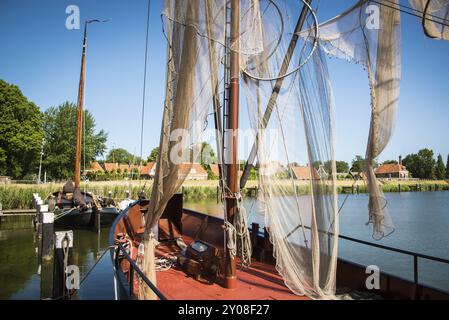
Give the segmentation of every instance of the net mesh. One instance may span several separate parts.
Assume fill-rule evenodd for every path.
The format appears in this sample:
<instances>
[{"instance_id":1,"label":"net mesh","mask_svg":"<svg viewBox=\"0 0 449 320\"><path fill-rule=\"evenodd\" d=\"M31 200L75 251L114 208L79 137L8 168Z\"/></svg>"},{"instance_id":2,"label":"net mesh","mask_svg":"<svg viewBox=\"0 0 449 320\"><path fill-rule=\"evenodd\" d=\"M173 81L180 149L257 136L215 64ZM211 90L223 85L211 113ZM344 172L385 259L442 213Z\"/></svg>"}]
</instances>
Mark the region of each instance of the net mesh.
<instances>
[{"instance_id":1,"label":"net mesh","mask_svg":"<svg viewBox=\"0 0 449 320\"><path fill-rule=\"evenodd\" d=\"M335 279L338 227L335 182L335 171L332 98L325 59L320 49L313 53L313 41L304 41L289 57L287 66L283 65L296 29L301 6L291 1L267 1L250 0L241 2L241 14L239 43L229 43L228 50L239 50L242 70L262 78L279 78L271 81L259 81L247 75L244 80L248 111L251 125L257 132L259 180L260 187L259 200L263 203L266 227L269 231L277 262L276 266L288 287L295 293L316 298L333 297L335 290ZM195 162L202 139L202 131L209 109L217 95L217 86L224 74L222 63L225 57L226 37L226 0L205 1L195 0L165 0L163 12L164 28L168 43L167 85L158 162L149 209L145 216L147 234L160 217L168 201L183 183L185 176L179 173L186 162ZM306 184L311 192L306 196L300 196L300 187L294 179L293 163L301 160L309 162L310 180ZM303 69L282 80L282 87L275 89L280 76L293 71L306 59L310 59ZM152 258L145 255L145 270L154 270ZM262 114L269 108L274 109L270 120L263 120ZM314 21L309 14L304 25L312 27ZM147 236L146 245L152 245L151 236ZM317 169L312 164L320 163L320 175ZM274 138L265 132L274 131ZM188 132L188 139L179 134ZM273 91L277 102L272 101ZM312 30L309 37L316 37ZM279 147L273 152L274 145Z\"/></svg>"},{"instance_id":2,"label":"net mesh","mask_svg":"<svg viewBox=\"0 0 449 320\"><path fill-rule=\"evenodd\" d=\"M384 198L375 179L372 163L385 147L392 133L399 88L399 16L395 10L380 8L379 28L367 30L365 23L368 1L361 1L352 9L320 26L320 46L316 47L317 34L314 16L300 5L303 1L277 0L249 0L240 2L240 35L235 43L226 43L228 9L226 0L165 0L163 11L164 31L168 41L166 92L158 162L149 209L145 216L147 239L146 245L151 245L151 229L156 224L169 200L181 186L192 163L197 161L200 154L203 130L210 108L217 109L219 91L218 87L226 72L223 66L227 50L239 50L249 121L255 133L253 138L257 146L257 166L259 173L259 188L258 198L276 257L276 267L287 285L294 293L315 298L335 298L335 289L339 223L337 210L333 98L324 53L363 64L367 70L372 100L372 117L367 153L367 173L370 193L369 216L374 228L373 235L378 239L394 230L384 204ZM145 270L154 269L154 262L145 254ZM303 26L299 23L302 12L306 13ZM217 139L220 148L222 139Z\"/></svg>"},{"instance_id":3,"label":"net mesh","mask_svg":"<svg viewBox=\"0 0 449 320\"><path fill-rule=\"evenodd\" d=\"M375 160L386 147L393 133L399 96L400 72L400 18L399 11L392 8L391 3L398 5L398 1L382 0L379 5L373 4L365 0L361 0L353 7L340 15L320 25L320 45L328 55L361 64L368 74L371 99L371 121L366 156L366 177L368 182L369 196L369 224L373 226L373 238L379 239L393 232L394 226L386 206L386 199L376 178L373 165Z\"/></svg>"},{"instance_id":4,"label":"net mesh","mask_svg":"<svg viewBox=\"0 0 449 320\"><path fill-rule=\"evenodd\" d=\"M432 38L444 40L449 40L449 0L409 0L410 4L415 10L419 11L422 18L422 23L424 31L426 35Z\"/></svg>"},{"instance_id":5,"label":"net mesh","mask_svg":"<svg viewBox=\"0 0 449 320\"><path fill-rule=\"evenodd\" d=\"M277 1L277 7L263 12L262 19L265 50L244 60L243 70L247 70L248 74L243 78L251 126L257 134L257 167L259 171L259 188L258 198L273 247L276 260L276 268L283 277L285 283L294 293L315 298L334 298L338 236L337 204L335 182L334 129L332 96L325 57L319 49L314 51L314 21L309 11L303 28L308 29L307 37L310 41L298 41L291 51L292 35L294 41L302 6L294 1ZM306 181L299 181L295 173L300 163L305 163ZM285 77L303 63L306 59L310 59L299 71ZM270 81L263 81L259 79L273 79Z\"/></svg>"}]
</instances>

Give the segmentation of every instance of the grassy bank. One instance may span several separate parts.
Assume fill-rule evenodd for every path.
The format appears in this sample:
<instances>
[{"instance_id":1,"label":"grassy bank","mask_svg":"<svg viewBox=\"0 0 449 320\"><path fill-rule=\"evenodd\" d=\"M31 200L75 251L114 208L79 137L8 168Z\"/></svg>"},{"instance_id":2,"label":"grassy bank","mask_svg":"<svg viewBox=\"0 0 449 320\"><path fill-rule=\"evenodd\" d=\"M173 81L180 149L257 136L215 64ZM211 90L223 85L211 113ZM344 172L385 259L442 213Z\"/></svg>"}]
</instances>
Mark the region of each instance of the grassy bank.
<instances>
[{"instance_id":1,"label":"grassy bank","mask_svg":"<svg viewBox=\"0 0 449 320\"><path fill-rule=\"evenodd\" d=\"M30 185L24 185L16 184L0 186L0 201L4 210L13 209L27 209L31 207L32 193L38 193L44 199L50 194L62 189L63 184ZM148 197L151 193L152 185L152 181L110 181L108 182L91 182L82 185L82 188L91 192L97 195L106 196L110 190L114 199L120 200L124 198L127 190L129 190L133 198L137 198L142 188ZM382 182L382 188L384 192L399 192L420 191L424 192L433 191L442 191L449 190L449 183L445 181L388 181ZM216 199L218 181L185 181L183 188L184 195L186 201L198 201L208 199ZM352 192L352 187L354 184L354 190L363 193L367 193L367 186L363 181L359 181L355 184L349 180L339 180L337 183L337 193L344 193ZM294 194L295 188L297 193L304 195L310 193L309 181L295 181L294 188L289 180L283 183L284 194ZM256 186L258 181L249 181L247 185L247 189L243 191L243 196L251 196L255 194L250 190ZM420 188L415 187L419 184ZM401 187L399 191L399 183Z\"/></svg>"}]
</instances>

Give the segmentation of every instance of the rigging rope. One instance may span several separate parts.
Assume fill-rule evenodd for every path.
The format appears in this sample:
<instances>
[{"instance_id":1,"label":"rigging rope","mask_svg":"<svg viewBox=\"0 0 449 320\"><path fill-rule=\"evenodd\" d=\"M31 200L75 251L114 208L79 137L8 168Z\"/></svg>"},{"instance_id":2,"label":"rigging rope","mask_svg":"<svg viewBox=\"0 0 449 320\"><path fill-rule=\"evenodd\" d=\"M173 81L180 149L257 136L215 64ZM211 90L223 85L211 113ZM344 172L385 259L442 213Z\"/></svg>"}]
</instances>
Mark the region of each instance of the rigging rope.
<instances>
[{"instance_id":1,"label":"rigging rope","mask_svg":"<svg viewBox=\"0 0 449 320\"><path fill-rule=\"evenodd\" d=\"M424 12L422 16L415 13L409 12L405 10L395 7L391 5L386 4L375 0L369 0L367 1L373 2L380 5L399 11L403 13L417 17L424 20L430 21L434 23L439 24L446 27L449 27L449 22L448 24L424 17ZM448 21L447 20L440 18L438 18L444 21ZM418 12L420 11L413 9L414 10ZM431 15L426 13L426 15Z\"/></svg>"},{"instance_id":2,"label":"rigging rope","mask_svg":"<svg viewBox=\"0 0 449 320\"><path fill-rule=\"evenodd\" d=\"M143 88L142 98L141 121L140 144L140 152L139 175L139 181L141 177L141 172L143 152L143 146L144 124L145 107L146 97L146 86L147 72L148 56L149 28L150 18L151 0L148 0L147 20L146 25L146 30L145 53L144 71Z\"/></svg>"},{"instance_id":3,"label":"rigging rope","mask_svg":"<svg viewBox=\"0 0 449 320\"><path fill-rule=\"evenodd\" d=\"M417 12L423 15L424 15L437 19L444 21L449 23L449 20L445 19L442 17L436 16L432 14L424 12L402 4L398 3L397 5L406 9ZM388 2L394 5L396 5L396 3L390 0L385 0L383 1ZM429 21L435 22L434 20L426 18L426 20L431 20Z\"/></svg>"}]
</instances>

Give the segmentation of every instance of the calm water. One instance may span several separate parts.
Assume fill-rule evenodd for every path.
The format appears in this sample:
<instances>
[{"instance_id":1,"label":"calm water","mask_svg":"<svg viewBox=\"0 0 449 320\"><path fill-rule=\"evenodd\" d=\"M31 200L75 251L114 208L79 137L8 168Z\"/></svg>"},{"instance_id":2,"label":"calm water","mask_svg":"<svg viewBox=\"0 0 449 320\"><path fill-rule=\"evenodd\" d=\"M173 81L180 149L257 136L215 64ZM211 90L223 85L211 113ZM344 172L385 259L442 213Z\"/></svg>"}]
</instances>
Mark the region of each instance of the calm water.
<instances>
[{"instance_id":1,"label":"calm water","mask_svg":"<svg viewBox=\"0 0 449 320\"><path fill-rule=\"evenodd\" d=\"M340 230L341 234L354 238L437 257L449 259L449 192L425 192L421 193L386 193L389 211L396 228L394 233L379 241L373 239L371 229L365 225L368 219L368 196L365 194L349 196L340 213ZM364 265L377 265L381 271L393 274L411 280L413 279L413 257L367 246L344 240L339 241L339 257ZM427 260L418 259L419 282L428 285L449 291L449 265ZM205 201L201 203L187 203L186 207L200 211L204 211L215 215L222 216L222 206L213 201ZM251 199L244 202L250 220L263 224L264 217L257 213L257 204ZM300 205L306 207L309 201L308 197L302 197ZM340 194L338 203L342 203L346 196Z\"/></svg>"},{"instance_id":2,"label":"calm water","mask_svg":"<svg viewBox=\"0 0 449 320\"><path fill-rule=\"evenodd\" d=\"M40 299L40 276L38 272L38 256L37 252L38 242L34 230L31 226L30 218L26 217L12 223L9 221L0 225L0 299ZM108 229L102 229L100 233L88 230L74 230L74 246L72 256L72 263L80 268L81 280L94 265L97 260L108 247ZM75 299L113 299L113 274L110 256L107 252L82 284Z\"/></svg>"},{"instance_id":3,"label":"calm water","mask_svg":"<svg viewBox=\"0 0 449 320\"><path fill-rule=\"evenodd\" d=\"M388 237L380 241L372 240L370 228L366 226L368 195L350 195L340 214L341 233L348 236L385 245L449 259L449 192L431 192L427 193L415 193L387 194L389 209L397 230ZM40 299L40 277L38 273L37 241L29 218L22 218L12 221L3 221L0 225L0 299ZM407 256L341 240L339 247L339 256L364 265L377 265L384 271L409 279L413 278L413 258ZM108 229L103 229L98 237L97 232L86 230L78 230L74 232L74 240L73 263L79 266L82 280L108 246ZM82 284L77 296L78 299L113 299L113 272L108 252L102 258L95 269ZM419 260L419 279L421 283L444 289L449 291L449 266L438 263ZM205 201L200 203L186 203L186 207L218 216L222 215L222 207L214 201ZM263 217L257 213L257 206L254 200L248 200L244 203L251 220L263 224ZM345 198L341 195L340 202Z\"/></svg>"}]
</instances>

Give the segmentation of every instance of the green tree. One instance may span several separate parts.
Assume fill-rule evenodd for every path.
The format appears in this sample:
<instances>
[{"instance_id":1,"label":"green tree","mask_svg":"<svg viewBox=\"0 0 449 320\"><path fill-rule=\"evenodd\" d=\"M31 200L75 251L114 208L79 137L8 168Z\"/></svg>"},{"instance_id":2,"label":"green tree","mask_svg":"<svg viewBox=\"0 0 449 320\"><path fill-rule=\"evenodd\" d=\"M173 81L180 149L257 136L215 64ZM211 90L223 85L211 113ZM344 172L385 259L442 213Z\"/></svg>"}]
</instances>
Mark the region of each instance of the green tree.
<instances>
[{"instance_id":1,"label":"green tree","mask_svg":"<svg viewBox=\"0 0 449 320\"><path fill-rule=\"evenodd\" d=\"M352 162L350 171L355 172L361 173L366 171L366 159L359 155L357 155L353 160ZM377 160L373 160L372 163L373 168L375 168L379 167L378 161Z\"/></svg>"},{"instance_id":2,"label":"green tree","mask_svg":"<svg viewBox=\"0 0 449 320\"><path fill-rule=\"evenodd\" d=\"M436 179L441 180L443 180L445 177L446 173L446 169L444 164L443 159L441 154L439 154L437 160L435 171L435 175Z\"/></svg>"},{"instance_id":3,"label":"green tree","mask_svg":"<svg viewBox=\"0 0 449 320\"><path fill-rule=\"evenodd\" d=\"M404 158L403 163L414 178L425 179L435 179L435 165L436 163L433 157L434 155L433 151L429 149L422 149L416 154L412 154L408 155Z\"/></svg>"},{"instance_id":4,"label":"green tree","mask_svg":"<svg viewBox=\"0 0 449 320\"><path fill-rule=\"evenodd\" d=\"M398 164L398 161L396 160L387 160L382 163L383 165L390 164Z\"/></svg>"},{"instance_id":5,"label":"green tree","mask_svg":"<svg viewBox=\"0 0 449 320\"><path fill-rule=\"evenodd\" d=\"M449 179L449 155L448 153L446 168L446 179Z\"/></svg>"},{"instance_id":6,"label":"green tree","mask_svg":"<svg viewBox=\"0 0 449 320\"><path fill-rule=\"evenodd\" d=\"M365 171L365 160L362 156L358 155L353 159L351 169L349 169L353 172L360 172L358 173Z\"/></svg>"},{"instance_id":7,"label":"green tree","mask_svg":"<svg viewBox=\"0 0 449 320\"><path fill-rule=\"evenodd\" d=\"M74 174L76 150L77 106L72 103L67 102L57 107L52 107L46 110L44 114L44 127L46 138L44 164L50 178L55 179L67 179L72 178ZM92 115L88 111L84 111L84 119L85 119L83 143L81 160L83 169L83 160L86 159L86 166L98 157L104 154L106 149L107 133L102 130L95 132L95 121Z\"/></svg>"},{"instance_id":8,"label":"green tree","mask_svg":"<svg viewBox=\"0 0 449 320\"><path fill-rule=\"evenodd\" d=\"M159 147L154 147L156 148L153 148L147 160L147 162L156 162L157 160L157 159L159 152Z\"/></svg>"},{"instance_id":9,"label":"green tree","mask_svg":"<svg viewBox=\"0 0 449 320\"><path fill-rule=\"evenodd\" d=\"M343 161L336 161L336 165L337 173L345 173L349 172L349 164L347 162Z\"/></svg>"},{"instance_id":10,"label":"green tree","mask_svg":"<svg viewBox=\"0 0 449 320\"><path fill-rule=\"evenodd\" d=\"M122 148L117 148L119 149L113 149L107 154L106 158L106 162L112 163L127 164L133 164L140 163L141 158L130 153L126 150Z\"/></svg>"},{"instance_id":11,"label":"green tree","mask_svg":"<svg viewBox=\"0 0 449 320\"><path fill-rule=\"evenodd\" d=\"M209 143L205 142L203 142L201 147L200 162L203 167L207 169L208 166L209 168L209 164L212 164L217 162L217 159L213 150Z\"/></svg>"},{"instance_id":12,"label":"green tree","mask_svg":"<svg viewBox=\"0 0 449 320\"><path fill-rule=\"evenodd\" d=\"M24 96L19 88L0 79L0 174L12 176L13 178L20 179L27 175L37 172L39 162L41 145L44 134L42 127L43 120L42 115L38 107Z\"/></svg>"}]
</instances>

